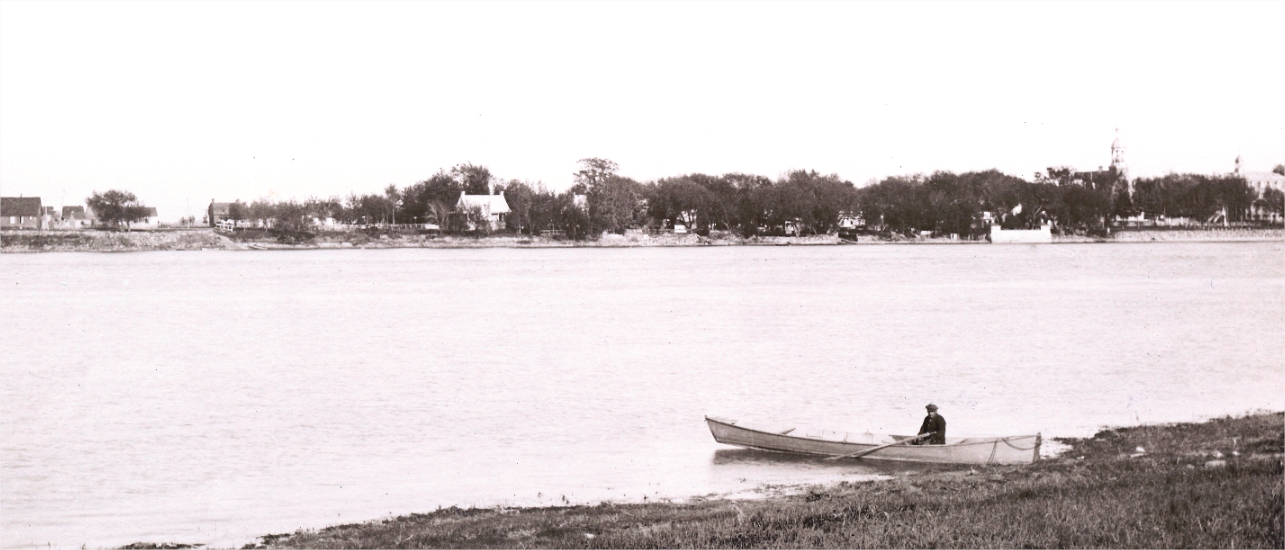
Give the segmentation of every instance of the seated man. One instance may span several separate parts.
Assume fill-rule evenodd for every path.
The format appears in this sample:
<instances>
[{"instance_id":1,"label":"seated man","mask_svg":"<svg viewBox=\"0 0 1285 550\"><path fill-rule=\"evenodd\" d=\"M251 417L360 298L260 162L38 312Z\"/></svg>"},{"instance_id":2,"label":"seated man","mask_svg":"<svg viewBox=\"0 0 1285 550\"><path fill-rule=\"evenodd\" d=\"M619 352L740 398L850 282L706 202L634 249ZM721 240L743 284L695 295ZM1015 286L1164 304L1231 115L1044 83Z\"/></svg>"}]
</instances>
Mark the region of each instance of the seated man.
<instances>
[{"instance_id":1,"label":"seated man","mask_svg":"<svg viewBox=\"0 0 1285 550\"><path fill-rule=\"evenodd\" d=\"M926 444L945 444L946 422L943 417L937 413L938 407L934 404L929 404L926 406L927 412L927 416L924 420L918 433L920 435L929 433L933 434L927 438ZM920 440L915 444L923 444L925 440Z\"/></svg>"}]
</instances>

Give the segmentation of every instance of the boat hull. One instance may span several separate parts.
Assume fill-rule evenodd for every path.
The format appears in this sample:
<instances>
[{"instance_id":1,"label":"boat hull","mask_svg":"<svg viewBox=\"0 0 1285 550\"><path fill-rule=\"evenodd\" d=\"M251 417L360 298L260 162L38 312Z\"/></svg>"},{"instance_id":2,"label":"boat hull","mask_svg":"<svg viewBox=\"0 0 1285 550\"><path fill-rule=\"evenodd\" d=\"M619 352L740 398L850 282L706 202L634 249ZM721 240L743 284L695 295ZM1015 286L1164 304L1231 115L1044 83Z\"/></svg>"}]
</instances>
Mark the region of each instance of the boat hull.
<instances>
[{"instance_id":1,"label":"boat hull","mask_svg":"<svg viewBox=\"0 0 1285 550\"><path fill-rule=\"evenodd\" d=\"M863 457L865 459L957 464L1021 464L1034 462L1039 459L1041 435L990 437L948 438L946 445L900 445L889 447ZM777 432L737 425L736 421L706 417L706 421L714 438L718 443L771 451L832 456L856 453L911 436L891 436L887 439L877 441L865 434L852 434L830 431Z\"/></svg>"},{"instance_id":2,"label":"boat hull","mask_svg":"<svg viewBox=\"0 0 1285 550\"><path fill-rule=\"evenodd\" d=\"M1049 243L1053 242L1051 230L1051 226L1045 225L1039 229L1027 230L1016 230L1018 229L1006 230L1002 229L997 225L992 225L989 237L991 243L996 244L1014 243L1021 244L1028 244Z\"/></svg>"}]
</instances>

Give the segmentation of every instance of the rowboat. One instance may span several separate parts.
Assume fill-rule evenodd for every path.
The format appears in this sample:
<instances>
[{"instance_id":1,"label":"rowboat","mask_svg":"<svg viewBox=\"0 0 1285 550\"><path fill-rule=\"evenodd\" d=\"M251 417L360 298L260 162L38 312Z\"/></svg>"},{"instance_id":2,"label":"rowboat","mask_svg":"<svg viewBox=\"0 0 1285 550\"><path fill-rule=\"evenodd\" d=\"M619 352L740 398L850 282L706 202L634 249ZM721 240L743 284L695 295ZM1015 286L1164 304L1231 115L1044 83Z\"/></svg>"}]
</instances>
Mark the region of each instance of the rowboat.
<instances>
[{"instance_id":1,"label":"rowboat","mask_svg":"<svg viewBox=\"0 0 1285 550\"><path fill-rule=\"evenodd\" d=\"M869 433L852 433L828 430L759 428L739 424L733 420L705 416L705 420L716 442L760 450L816 455L839 456L856 454L915 437L900 435L877 436ZM945 445L892 445L864 456L869 459L958 464L1022 464L1038 461L1042 439L1039 433L1034 435L959 437L947 437Z\"/></svg>"}]
</instances>

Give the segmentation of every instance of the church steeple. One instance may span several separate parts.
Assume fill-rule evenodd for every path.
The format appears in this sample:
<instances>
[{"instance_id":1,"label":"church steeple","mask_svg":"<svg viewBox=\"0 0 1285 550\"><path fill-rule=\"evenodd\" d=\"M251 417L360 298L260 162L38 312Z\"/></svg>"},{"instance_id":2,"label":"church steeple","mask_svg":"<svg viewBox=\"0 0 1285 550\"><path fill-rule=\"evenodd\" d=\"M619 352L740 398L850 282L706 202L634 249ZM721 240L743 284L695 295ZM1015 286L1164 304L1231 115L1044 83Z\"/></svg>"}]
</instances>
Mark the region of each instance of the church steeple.
<instances>
[{"instance_id":1,"label":"church steeple","mask_svg":"<svg viewBox=\"0 0 1285 550\"><path fill-rule=\"evenodd\" d=\"M1111 147L1111 169L1115 173L1116 181L1116 185L1123 185L1128 191L1131 198L1133 194L1133 185L1128 176L1128 169L1124 157L1124 151L1125 149L1119 136L1119 129L1117 126L1116 131L1116 136Z\"/></svg>"},{"instance_id":2,"label":"church steeple","mask_svg":"<svg viewBox=\"0 0 1285 550\"><path fill-rule=\"evenodd\" d=\"M1125 149L1119 136L1119 129L1117 126L1116 131L1116 136L1111 146L1111 165L1116 171L1122 180L1127 181L1127 165L1124 158Z\"/></svg>"},{"instance_id":3,"label":"church steeple","mask_svg":"<svg viewBox=\"0 0 1285 550\"><path fill-rule=\"evenodd\" d=\"M1117 126L1116 131L1116 136L1111 147L1111 165L1119 168L1123 168L1125 164L1124 157L1124 149L1119 136L1119 130Z\"/></svg>"}]
</instances>

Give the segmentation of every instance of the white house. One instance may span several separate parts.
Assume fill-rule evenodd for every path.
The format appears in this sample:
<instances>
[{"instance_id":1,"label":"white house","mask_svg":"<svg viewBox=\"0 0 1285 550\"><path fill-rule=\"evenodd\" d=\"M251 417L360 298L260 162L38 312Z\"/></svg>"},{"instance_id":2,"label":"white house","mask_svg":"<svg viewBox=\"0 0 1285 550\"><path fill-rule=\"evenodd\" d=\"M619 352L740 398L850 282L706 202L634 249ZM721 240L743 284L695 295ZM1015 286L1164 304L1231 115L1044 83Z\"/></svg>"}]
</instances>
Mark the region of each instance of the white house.
<instances>
[{"instance_id":1,"label":"white house","mask_svg":"<svg viewBox=\"0 0 1285 550\"><path fill-rule=\"evenodd\" d=\"M456 212L465 212L476 208L480 211L485 219L489 220L491 230L496 231L505 228L505 217L511 210L504 196L502 191L497 195L467 195L463 190L455 208Z\"/></svg>"},{"instance_id":2,"label":"white house","mask_svg":"<svg viewBox=\"0 0 1285 550\"><path fill-rule=\"evenodd\" d=\"M1280 191L1285 191L1285 175L1278 174L1274 172L1260 172L1243 170L1242 158L1238 155L1235 160L1235 168L1233 174L1243 177L1252 189L1253 188L1260 196L1267 189L1274 189Z\"/></svg>"},{"instance_id":3,"label":"white house","mask_svg":"<svg viewBox=\"0 0 1285 550\"><path fill-rule=\"evenodd\" d=\"M129 226L132 229L159 229L159 219L157 211L155 207L146 207L146 216L139 221L130 223Z\"/></svg>"}]
</instances>

